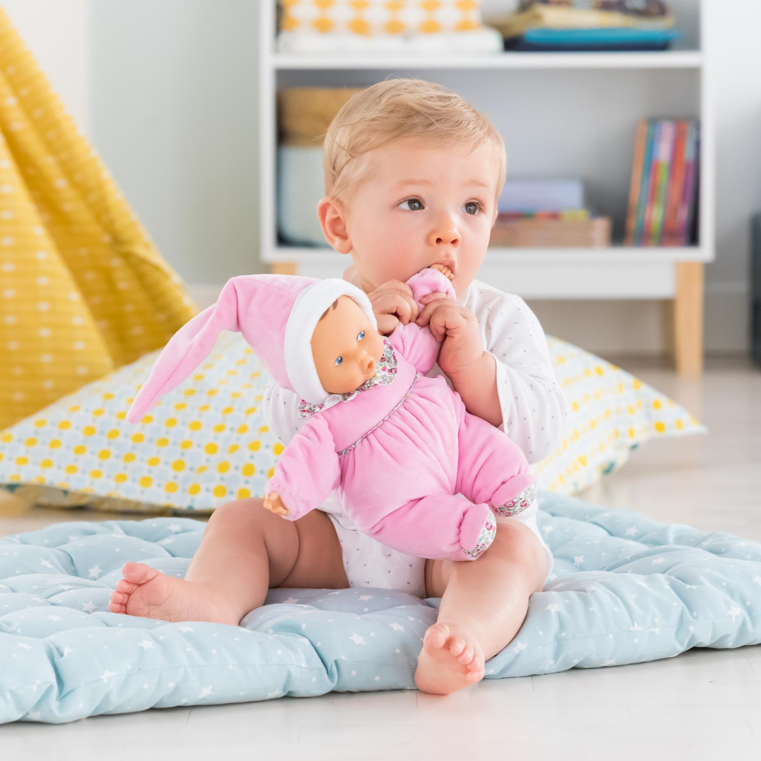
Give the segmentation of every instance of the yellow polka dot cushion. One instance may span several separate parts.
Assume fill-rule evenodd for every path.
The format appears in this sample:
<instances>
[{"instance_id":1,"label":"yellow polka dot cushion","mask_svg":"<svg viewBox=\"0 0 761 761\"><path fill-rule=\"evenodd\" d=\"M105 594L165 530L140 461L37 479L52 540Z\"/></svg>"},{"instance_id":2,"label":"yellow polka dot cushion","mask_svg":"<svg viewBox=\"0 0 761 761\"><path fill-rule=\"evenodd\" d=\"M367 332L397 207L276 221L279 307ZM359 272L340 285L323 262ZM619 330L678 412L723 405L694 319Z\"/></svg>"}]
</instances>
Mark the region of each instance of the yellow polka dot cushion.
<instances>
[{"instance_id":1,"label":"yellow polka dot cushion","mask_svg":"<svg viewBox=\"0 0 761 761\"><path fill-rule=\"evenodd\" d=\"M197 310L185 293L181 281L161 257L95 152L81 134L6 16L0 8L0 367L0 431L59 398L164 344Z\"/></svg>"},{"instance_id":2,"label":"yellow polka dot cushion","mask_svg":"<svg viewBox=\"0 0 761 761\"><path fill-rule=\"evenodd\" d=\"M146 380L158 351L83 388L0 433L0 485L26 499L51 506L88 506L96 509L171 514L209 512L228 501L261 494L283 448L267 427L261 404L267 380L266 372L241 335L223 332L209 357L193 376L164 396L138 424L130 425L124 417L140 385ZM573 345L550 337L549 344L556 374L573 408L564 434L554 453L534 467L541 488L568 494L576 493L625 463L632 449L655 437L680 436L706 431L685 409L625 371Z\"/></svg>"}]
</instances>

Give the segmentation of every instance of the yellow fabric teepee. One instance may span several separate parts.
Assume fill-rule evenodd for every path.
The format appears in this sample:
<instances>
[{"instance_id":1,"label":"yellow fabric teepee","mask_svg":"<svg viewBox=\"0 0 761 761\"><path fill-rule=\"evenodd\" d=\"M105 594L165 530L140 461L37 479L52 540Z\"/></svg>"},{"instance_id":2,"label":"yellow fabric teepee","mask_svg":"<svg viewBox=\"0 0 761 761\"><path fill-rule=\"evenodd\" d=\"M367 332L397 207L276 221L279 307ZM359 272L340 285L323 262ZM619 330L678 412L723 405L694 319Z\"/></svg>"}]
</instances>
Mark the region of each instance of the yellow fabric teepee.
<instances>
[{"instance_id":1,"label":"yellow fabric teepee","mask_svg":"<svg viewBox=\"0 0 761 761\"><path fill-rule=\"evenodd\" d=\"M166 264L87 140L82 136L4 12L0 8L0 430L46 406L62 396L164 344L174 332L197 312L176 273Z\"/></svg>"}]
</instances>

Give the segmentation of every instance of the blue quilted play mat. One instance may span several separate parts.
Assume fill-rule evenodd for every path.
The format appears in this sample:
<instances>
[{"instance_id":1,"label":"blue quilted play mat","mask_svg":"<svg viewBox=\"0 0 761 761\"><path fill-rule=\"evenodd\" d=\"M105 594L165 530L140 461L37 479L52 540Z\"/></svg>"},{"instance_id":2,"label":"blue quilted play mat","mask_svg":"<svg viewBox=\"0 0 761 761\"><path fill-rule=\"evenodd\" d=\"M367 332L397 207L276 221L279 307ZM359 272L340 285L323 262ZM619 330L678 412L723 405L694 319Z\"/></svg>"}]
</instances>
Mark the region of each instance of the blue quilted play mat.
<instances>
[{"instance_id":1,"label":"blue quilted play mat","mask_svg":"<svg viewBox=\"0 0 761 761\"><path fill-rule=\"evenodd\" d=\"M272 589L264 606L251 612L238 627L207 623L171 623L110 613L107 606L124 562L135 559L182 578L201 540L205 524L186 518L158 518L139 521L74 522L52 525L35 532L0 538L0 723L22 720L61 724L92 715L136 712L151 708L258 701L287 695L305 697L336 691L415 689L413 676L425 629L436 620L438 599L421 600L406 594L376 589L316 590ZM486 679L544 674L571 669L627 664L672 657L693 647L732 648L761 643L761 544L723 533L703 533L688 525L664 524L629 510L601 508L567 496L543 493L538 523L555 557L555 569L543 592L532 595L527 618L514 641L486 664Z\"/></svg>"}]
</instances>

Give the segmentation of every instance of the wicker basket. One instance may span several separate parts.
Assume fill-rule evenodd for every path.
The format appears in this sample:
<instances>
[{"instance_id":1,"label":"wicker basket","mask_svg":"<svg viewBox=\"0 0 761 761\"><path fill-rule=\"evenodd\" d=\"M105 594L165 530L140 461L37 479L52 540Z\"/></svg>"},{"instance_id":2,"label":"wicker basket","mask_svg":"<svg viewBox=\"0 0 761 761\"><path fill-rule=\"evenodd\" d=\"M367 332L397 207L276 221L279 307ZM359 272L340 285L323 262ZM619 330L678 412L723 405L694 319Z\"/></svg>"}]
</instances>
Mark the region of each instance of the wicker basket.
<instances>
[{"instance_id":1,"label":"wicker basket","mask_svg":"<svg viewBox=\"0 0 761 761\"><path fill-rule=\"evenodd\" d=\"M325 134L331 122L340 109L353 95L362 92L362 88L349 89L341 88L290 88L277 92L278 111L279 141L281 145L304 147L321 147Z\"/></svg>"}]
</instances>

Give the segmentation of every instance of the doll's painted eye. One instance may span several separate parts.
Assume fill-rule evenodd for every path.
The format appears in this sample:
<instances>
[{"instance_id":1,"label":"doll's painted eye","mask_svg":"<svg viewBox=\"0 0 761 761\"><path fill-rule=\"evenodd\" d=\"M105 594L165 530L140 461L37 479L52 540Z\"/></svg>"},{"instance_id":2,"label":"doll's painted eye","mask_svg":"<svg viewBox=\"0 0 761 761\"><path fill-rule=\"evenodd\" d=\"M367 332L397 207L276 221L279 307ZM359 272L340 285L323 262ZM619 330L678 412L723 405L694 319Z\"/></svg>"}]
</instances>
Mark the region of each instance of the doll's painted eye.
<instances>
[{"instance_id":1,"label":"doll's painted eye","mask_svg":"<svg viewBox=\"0 0 761 761\"><path fill-rule=\"evenodd\" d=\"M361 340L363 339L365 335L365 331L360 331L360 332L357 337L357 340Z\"/></svg>"},{"instance_id":2,"label":"doll's painted eye","mask_svg":"<svg viewBox=\"0 0 761 761\"><path fill-rule=\"evenodd\" d=\"M338 357L335 362L335 365L339 365L342 363L343 359L342 357Z\"/></svg>"}]
</instances>

